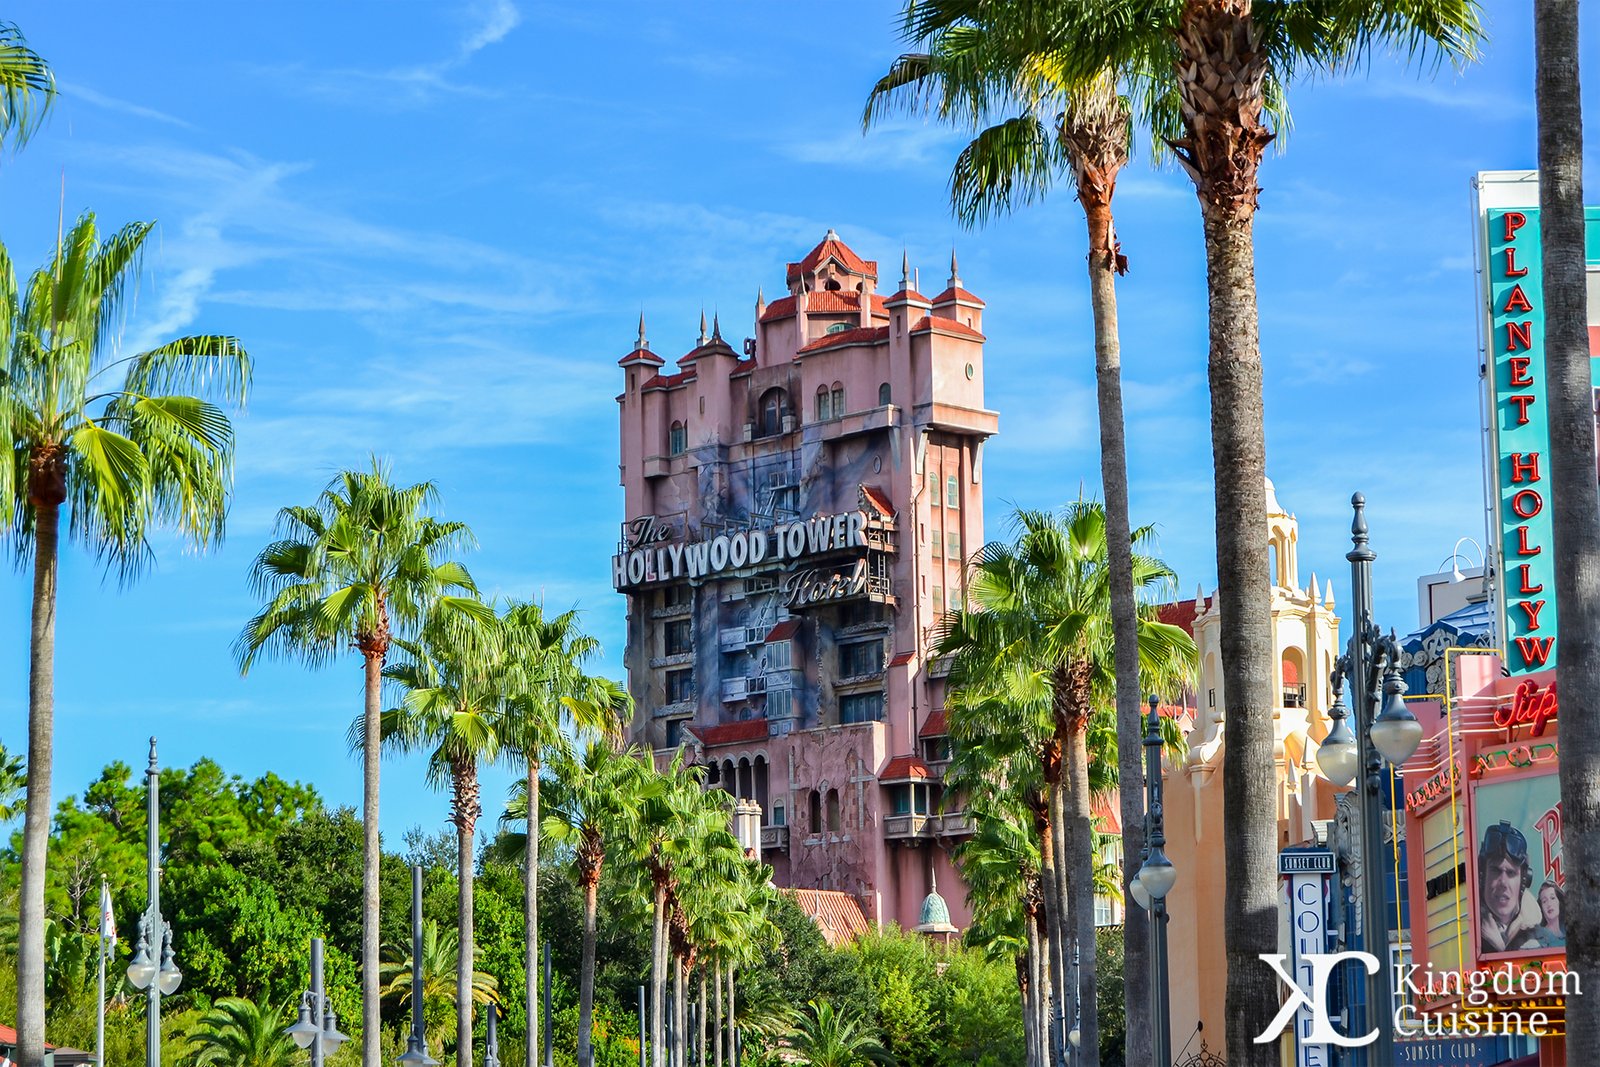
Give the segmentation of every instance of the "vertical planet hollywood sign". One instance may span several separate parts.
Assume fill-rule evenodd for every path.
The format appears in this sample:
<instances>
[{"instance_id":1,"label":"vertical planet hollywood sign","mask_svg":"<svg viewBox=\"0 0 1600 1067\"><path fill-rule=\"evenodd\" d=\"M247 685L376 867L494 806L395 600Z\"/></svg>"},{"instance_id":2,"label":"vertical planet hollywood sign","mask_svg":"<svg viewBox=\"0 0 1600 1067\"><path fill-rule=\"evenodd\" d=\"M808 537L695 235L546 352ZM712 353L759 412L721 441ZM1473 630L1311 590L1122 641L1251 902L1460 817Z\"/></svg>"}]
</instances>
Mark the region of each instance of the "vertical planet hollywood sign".
<instances>
[{"instance_id":1,"label":"vertical planet hollywood sign","mask_svg":"<svg viewBox=\"0 0 1600 1067\"><path fill-rule=\"evenodd\" d=\"M1538 209L1488 209L1486 217L1489 332L1488 348L1499 543L1502 629L1508 670L1513 676L1556 666L1557 634L1551 512L1548 485L1549 434L1543 337L1544 329Z\"/></svg>"}]
</instances>

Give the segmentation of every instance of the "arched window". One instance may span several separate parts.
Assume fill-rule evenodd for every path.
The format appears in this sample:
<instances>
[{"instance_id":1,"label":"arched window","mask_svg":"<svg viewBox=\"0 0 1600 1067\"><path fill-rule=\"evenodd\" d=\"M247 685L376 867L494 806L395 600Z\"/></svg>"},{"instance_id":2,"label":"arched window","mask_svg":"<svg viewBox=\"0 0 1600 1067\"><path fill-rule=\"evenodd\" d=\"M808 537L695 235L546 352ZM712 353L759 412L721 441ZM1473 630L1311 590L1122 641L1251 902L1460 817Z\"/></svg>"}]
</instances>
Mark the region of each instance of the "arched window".
<instances>
[{"instance_id":1,"label":"arched window","mask_svg":"<svg viewBox=\"0 0 1600 1067\"><path fill-rule=\"evenodd\" d=\"M687 431L686 424L680 421L673 421L669 433L669 455L674 456L682 454L686 449L686 437Z\"/></svg>"},{"instance_id":2,"label":"arched window","mask_svg":"<svg viewBox=\"0 0 1600 1067\"><path fill-rule=\"evenodd\" d=\"M825 289L828 291L840 291L842 287L841 283L836 279L829 279L825 284Z\"/></svg>"},{"instance_id":3,"label":"arched window","mask_svg":"<svg viewBox=\"0 0 1600 1067\"><path fill-rule=\"evenodd\" d=\"M762 395L758 437L776 436L783 431L783 420L791 413L787 394L782 388L772 388Z\"/></svg>"},{"instance_id":4,"label":"arched window","mask_svg":"<svg viewBox=\"0 0 1600 1067\"><path fill-rule=\"evenodd\" d=\"M880 385L878 392L878 402L879 406L885 406L891 404L891 391L889 383L885 382Z\"/></svg>"},{"instance_id":5,"label":"arched window","mask_svg":"<svg viewBox=\"0 0 1600 1067\"><path fill-rule=\"evenodd\" d=\"M811 790L809 796L809 818L808 829L813 834L819 834L823 831L822 820L822 809L821 794L816 790Z\"/></svg>"},{"instance_id":6,"label":"arched window","mask_svg":"<svg viewBox=\"0 0 1600 1067\"><path fill-rule=\"evenodd\" d=\"M838 833L841 829L841 807L837 789L830 789L827 794L826 803L827 828L829 832Z\"/></svg>"},{"instance_id":7,"label":"arched window","mask_svg":"<svg viewBox=\"0 0 1600 1067\"><path fill-rule=\"evenodd\" d=\"M832 409L834 418L840 418L846 413L843 383L835 381L832 388Z\"/></svg>"},{"instance_id":8,"label":"arched window","mask_svg":"<svg viewBox=\"0 0 1600 1067\"><path fill-rule=\"evenodd\" d=\"M816 397L816 420L820 422L829 420L832 416L830 393L826 386L819 386Z\"/></svg>"}]
</instances>

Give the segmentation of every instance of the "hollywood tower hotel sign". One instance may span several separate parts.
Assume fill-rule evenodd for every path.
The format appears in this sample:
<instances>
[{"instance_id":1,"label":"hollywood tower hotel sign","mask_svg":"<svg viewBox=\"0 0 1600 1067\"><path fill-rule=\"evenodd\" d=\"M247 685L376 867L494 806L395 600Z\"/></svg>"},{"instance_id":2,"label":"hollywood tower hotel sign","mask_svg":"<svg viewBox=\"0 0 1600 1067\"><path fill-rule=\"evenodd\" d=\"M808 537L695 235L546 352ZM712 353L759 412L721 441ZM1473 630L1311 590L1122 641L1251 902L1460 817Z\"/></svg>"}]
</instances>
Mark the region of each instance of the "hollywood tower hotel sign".
<instances>
[{"instance_id":1,"label":"hollywood tower hotel sign","mask_svg":"<svg viewBox=\"0 0 1600 1067\"><path fill-rule=\"evenodd\" d=\"M945 802L944 676L928 659L928 638L943 611L965 599L965 559L983 543L982 447L999 422L983 405L983 301L964 288L952 257L949 280L937 295L923 296L908 263L898 264L899 283L880 286L878 266L831 233L783 271L784 295L757 299L751 337L730 344L715 319L669 366L643 334L620 362L621 477L626 505L611 571L615 589L628 598L626 666L635 712L629 735L665 760L678 753L740 802L742 839L758 845L779 885L804 891L801 901L831 936L879 921L946 935L966 922L964 894L949 852L971 829L958 804Z\"/></svg>"}]
</instances>

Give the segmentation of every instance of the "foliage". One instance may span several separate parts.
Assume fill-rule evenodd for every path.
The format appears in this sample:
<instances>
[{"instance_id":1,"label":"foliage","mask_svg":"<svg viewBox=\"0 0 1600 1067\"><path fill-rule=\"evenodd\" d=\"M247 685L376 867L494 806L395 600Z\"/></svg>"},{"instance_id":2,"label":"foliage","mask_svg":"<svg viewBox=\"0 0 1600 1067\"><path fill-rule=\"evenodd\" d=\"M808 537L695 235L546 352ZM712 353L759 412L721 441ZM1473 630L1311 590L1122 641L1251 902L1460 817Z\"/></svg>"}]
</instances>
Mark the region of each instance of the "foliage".
<instances>
[{"instance_id":1,"label":"foliage","mask_svg":"<svg viewBox=\"0 0 1600 1067\"><path fill-rule=\"evenodd\" d=\"M244 998L231 997L220 1000L201 1019L190 1037L196 1067L290 1067L298 1058L296 1046L284 1030L293 1020L289 1015L268 1004L260 1004Z\"/></svg>"},{"instance_id":2,"label":"foliage","mask_svg":"<svg viewBox=\"0 0 1600 1067\"><path fill-rule=\"evenodd\" d=\"M10 753L4 744L0 742L0 824L7 823L23 813L26 801L25 794L26 780L25 761L22 755Z\"/></svg>"},{"instance_id":3,"label":"foliage","mask_svg":"<svg viewBox=\"0 0 1600 1067\"><path fill-rule=\"evenodd\" d=\"M889 1063L894 1062L870 1027L855 1010L848 1007L836 1009L830 1002L811 1000L804 1011L797 1014L793 1028L782 1044L793 1052L797 1062L808 1067L855 1067L868 1063Z\"/></svg>"},{"instance_id":4,"label":"foliage","mask_svg":"<svg viewBox=\"0 0 1600 1067\"><path fill-rule=\"evenodd\" d=\"M1099 1026L1101 1062L1105 1064L1121 1063L1124 1059L1126 1035L1126 1005L1121 997L1103 997L1098 999L1097 1017ZM1121 927L1097 927L1096 937L1097 977L1108 988L1120 988L1123 982L1124 960L1124 946Z\"/></svg>"}]
</instances>

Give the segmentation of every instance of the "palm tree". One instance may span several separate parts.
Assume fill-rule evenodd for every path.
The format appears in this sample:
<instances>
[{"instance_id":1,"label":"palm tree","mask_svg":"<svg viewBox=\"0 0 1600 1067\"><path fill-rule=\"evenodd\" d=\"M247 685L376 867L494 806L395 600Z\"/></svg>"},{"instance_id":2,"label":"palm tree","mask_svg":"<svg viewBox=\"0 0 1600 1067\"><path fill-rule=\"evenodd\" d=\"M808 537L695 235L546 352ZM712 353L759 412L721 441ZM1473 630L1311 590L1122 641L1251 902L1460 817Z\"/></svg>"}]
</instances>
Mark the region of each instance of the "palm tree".
<instances>
[{"instance_id":1,"label":"palm tree","mask_svg":"<svg viewBox=\"0 0 1600 1067\"><path fill-rule=\"evenodd\" d=\"M1284 89L1299 74L1352 69L1378 46L1390 46L1412 58L1428 54L1460 62L1473 57L1480 31L1476 0L1427 0L1399 6L1379 0L1337 0L1309 5L1291 0L1105 0L981 6L965 0L925 0L908 8L908 33L922 38L944 26L973 23L998 40L1013 70L1035 63L1076 84L1112 71L1125 72L1143 118L1194 183L1202 212L1211 331L1209 356L1218 576L1223 627L1222 663L1229 759L1224 767L1224 802L1231 828L1225 844L1225 921L1228 950L1227 1045L1230 1064L1267 1064L1274 1051L1252 1041L1268 1024L1276 1002L1275 976L1257 958L1276 946L1275 830L1271 677L1274 657L1269 611L1268 546L1258 533L1265 525L1265 454L1253 239L1259 169L1267 146L1285 126Z\"/></svg>"},{"instance_id":2,"label":"palm tree","mask_svg":"<svg viewBox=\"0 0 1600 1067\"><path fill-rule=\"evenodd\" d=\"M1136 628L1116 280L1128 268L1115 233L1112 205L1117 180L1130 152L1130 107L1111 68L1074 83L1046 64L1017 64L1004 45L966 20L938 25L930 37L911 38L928 51L902 55L869 95L864 121L869 124L898 98L914 109L933 110L946 122L979 129L958 157L951 179L952 205L958 217L969 226L1042 197L1059 173L1070 177L1087 224L1091 316L1093 321L1102 482L1110 551L1111 616L1116 662L1116 698L1124 881L1131 879L1143 849L1144 771L1139 742L1143 731ZM1148 928L1143 912L1133 908L1123 925L1124 993L1130 1058L1137 1062L1150 1056Z\"/></svg>"},{"instance_id":3,"label":"palm tree","mask_svg":"<svg viewBox=\"0 0 1600 1067\"><path fill-rule=\"evenodd\" d=\"M547 618L541 604L513 603L503 615L508 655L516 664L515 683L508 689L502 729L507 740L524 757L526 768L522 813L525 824L524 855L526 1002L533 1020L538 1002L538 885L541 764L546 755L566 743L562 728L567 722L609 736L618 735L632 699L624 687L614 681L584 674L584 664L600 651L597 640L579 632L576 610ZM530 1022L525 1036L527 1064L539 1064L539 1028Z\"/></svg>"},{"instance_id":4,"label":"palm tree","mask_svg":"<svg viewBox=\"0 0 1600 1067\"><path fill-rule=\"evenodd\" d=\"M25 144L43 121L55 99L56 89L53 74L44 60L30 49L20 29L11 22L0 22L0 140L8 139L16 148Z\"/></svg>"},{"instance_id":5,"label":"palm tree","mask_svg":"<svg viewBox=\"0 0 1600 1067\"><path fill-rule=\"evenodd\" d=\"M1558 686L1577 705L1590 705L1600 679L1600 601L1592 593L1600 566L1600 508L1592 465L1595 453L1591 366L1586 324L1585 225L1582 182L1582 121L1578 71L1578 12L1575 0L1539 0L1534 4L1543 303L1554 526L1556 603L1562 643L1557 663ZM1588 982L1600 981L1600 882L1592 867L1600 851L1594 843L1600 825L1600 737L1593 724L1594 709L1575 706L1560 729L1562 802L1568 815L1563 835L1578 880L1567 941L1568 964ZM1600 1009L1575 997L1567 1029L1568 1050L1600 1047Z\"/></svg>"},{"instance_id":6,"label":"palm tree","mask_svg":"<svg viewBox=\"0 0 1600 1067\"><path fill-rule=\"evenodd\" d=\"M246 625L234 647L243 674L261 653L291 656L320 667L352 645L362 656L365 680L363 723L363 823L362 1052L364 1067L379 1067L379 776L382 672L393 639L414 633L429 610L484 613L469 573L459 562L441 558L472 540L465 524L438 520L427 513L436 505L436 490L430 482L398 487L375 457L367 471L345 471L334 478L312 506L284 507L277 516L280 539L267 546L255 560L251 578L253 589L268 602Z\"/></svg>"},{"instance_id":7,"label":"palm tree","mask_svg":"<svg viewBox=\"0 0 1600 1067\"><path fill-rule=\"evenodd\" d=\"M470 1004L484 1005L499 1002L498 981L493 975L475 968L479 952L462 953L458 933L430 919L423 922L421 964L424 1006L442 1015L471 1015ZM412 945L407 941L391 943L387 959L380 964L381 997L403 1004L411 993ZM457 979L463 968L470 975L468 984L464 988ZM458 1009L463 1002L470 1006L465 1014ZM458 1048L458 1062L466 1062Z\"/></svg>"},{"instance_id":8,"label":"palm tree","mask_svg":"<svg viewBox=\"0 0 1600 1067\"><path fill-rule=\"evenodd\" d=\"M17 958L19 1057L21 1067L38 1067L43 1057L44 1001L44 884L51 805L55 629L61 512L67 509L71 529L86 548L130 579L153 557L146 538L153 528L168 527L202 550L222 539L235 442L229 417L207 398L242 404L250 377L250 360L237 338L198 335L172 340L135 355L117 358L127 288L136 278L150 223L130 223L102 241L93 214L84 214L60 240L54 257L19 290L8 253L0 247L0 341L6 360L0 371L0 434L9 444L12 460L0 465L0 514L7 515L6 538L20 561L33 560L27 783L21 862L20 940ZM11 101L10 122L19 122L20 95Z\"/></svg>"},{"instance_id":9,"label":"palm tree","mask_svg":"<svg viewBox=\"0 0 1600 1067\"><path fill-rule=\"evenodd\" d=\"M948 613L935 654L952 656L951 684L958 692L989 701L977 704L994 714L986 730L963 718L961 701L952 710L952 735L958 740L986 735L1036 752L1048 807L1041 853L1047 921L1050 927L1052 979L1066 972L1061 959L1072 940L1089 948L1081 954L1079 997L1085 1008L1080 1030L1084 1063L1098 1062L1098 1033L1092 1009L1097 997L1093 948L1091 794L1098 788L1086 744L1094 709L1114 688L1106 523L1101 505L1080 500L1059 515L1019 510L1016 544L990 543L979 552L970 587L977 609ZM1142 604L1137 630L1142 671L1151 678L1182 676L1191 672L1197 656L1192 639L1180 628L1156 621L1153 605ZM1132 554L1136 587L1147 594L1168 590L1175 576L1159 559ZM1138 549L1152 537L1149 527L1133 532L1131 548ZM1066 992L1057 980L1059 1011ZM1068 935L1067 915L1076 929Z\"/></svg>"},{"instance_id":10,"label":"palm tree","mask_svg":"<svg viewBox=\"0 0 1600 1067\"><path fill-rule=\"evenodd\" d=\"M610 841L626 834L640 802L658 792L660 784L645 762L644 754L633 748L618 753L602 740L590 741L579 755L566 749L558 750L548 764L553 774L542 826L544 835L554 843L570 847L574 871L584 904L580 978L577 1067L593 1067L592 1022L599 881ZM518 792L526 786L517 783Z\"/></svg>"},{"instance_id":11,"label":"palm tree","mask_svg":"<svg viewBox=\"0 0 1600 1067\"><path fill-rule=\"evenodd\" d=\"M25 762L22 756L10 753L4 744L0 742L0 825L9 822L24 812L26 800L26 773Z\"/></svg>"},{"instance_id":12,"label":"palm tree","mask_svg":"<svg viewBox=\"0 0 1600 1067\"><path fill-rule=\"evenodd\" d=\"M428 778L435 786L448 781L452 792L452 820L457 829L458 937L457 1003L469 1006L457 1013L456 1053L459 1062L471 1063L473 1017L470 1007L474 952L475 833L481 810L478 765L499 761L507 747L501 713L508 673L503 624L490 613L489 621L480 621L479 613L453 612L433 614L424 626L419 640L397 640L408 658L385 669L384 676L399 683L405 693L402 705L384 712L380 732L384 742L401 751L429 750ZM365 733L364 724L358 721L351 729L352 747L361 746Z\"/></svg>"},{"instance_id":13,"label":"palm tree","mask_svg":"<svg viewBox=\"0 0 1600 1067\"><path fill-rule=\"evenodd\" d=\"M781 1044L793 1053L797 1062L808 1067L859 1067L863 1064L889 1064L894 1061L870 1027L857 1013L848 1010L838 1011L830 1003L812 1000L806 1011L797 1013L793 1028Z\"/></svg>"},{"instance_id":14,"label":"palm tree","mask_svg":"<svg viewBox=\"0 0 1600 1067\"><path fill-rule=\"evenodd\" d=\"M286 1014L271 1005L260 1005L249 999L229 997L219 1000L201 1019L189 1039L196 1056L194 1061L198 1067L292 1067L299 1052L286 1031L289 1020Z\"/></svg>"}]
</instances>

